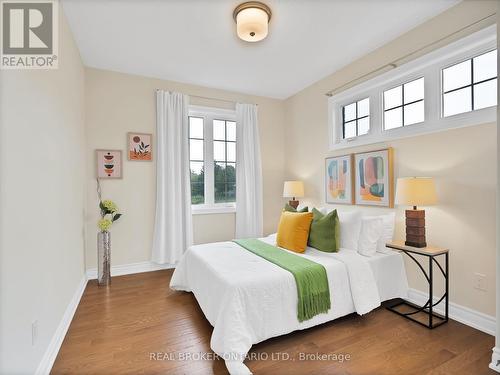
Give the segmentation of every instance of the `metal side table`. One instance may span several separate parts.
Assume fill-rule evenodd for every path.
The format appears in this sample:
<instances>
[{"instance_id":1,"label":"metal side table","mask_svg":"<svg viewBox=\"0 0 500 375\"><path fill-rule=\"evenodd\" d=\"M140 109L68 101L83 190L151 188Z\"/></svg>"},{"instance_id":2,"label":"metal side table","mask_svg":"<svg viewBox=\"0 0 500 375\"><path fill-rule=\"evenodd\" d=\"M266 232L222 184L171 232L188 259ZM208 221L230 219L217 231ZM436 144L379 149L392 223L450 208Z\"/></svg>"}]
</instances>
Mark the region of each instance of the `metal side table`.
<instances>
[{"instance_id":1,"label":"metal side table","mask_svg":"<svg viewBox=\"0 0 500 375\"><path fill-rule=\"evenodd\" d=\"M400 299L398 302L387 307L387 309L406 318L431 329L438 327L448 321L449 303L449 249L428 246L424 248L417 248L405 245L404 241L395 241L385 244L389 248L394 249L402 252L414 261L423 273L429 284L428 299L424 306L420 306L404 299ZM444 277L445 283L445 291L442 297L433 304L433 264L435 263ZM444 316L433 311L433 308L445 299L445 314ZM424 268L424 266L414 257L414 253L428 258L428 273ZM416 319L414 315L422 312L428 316L428 324L424 323ZM412 311L404 313L395 309L402 305L412 308ZM436 258L444 254L445 262L444 269Z\"/></svg>"}]
</instances>

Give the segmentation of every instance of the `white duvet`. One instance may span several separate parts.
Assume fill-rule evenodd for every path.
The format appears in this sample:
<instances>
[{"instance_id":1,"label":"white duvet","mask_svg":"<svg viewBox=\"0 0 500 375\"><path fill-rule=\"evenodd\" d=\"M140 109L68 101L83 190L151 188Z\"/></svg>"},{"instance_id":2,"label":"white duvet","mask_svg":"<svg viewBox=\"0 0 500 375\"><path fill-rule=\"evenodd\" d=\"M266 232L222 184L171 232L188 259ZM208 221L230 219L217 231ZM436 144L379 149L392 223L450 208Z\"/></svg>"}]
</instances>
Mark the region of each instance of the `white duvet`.
<instances>
[{"instance_id":1,"label":"white duvet","mask_svg":"<svg viewBox=\"0 0 500 375\"><path fill-rule=\"evenodd\" d=\"M211 349L224 359L230 374L251 374L243 362L252 345L273 337L314 326L354 312L363 315L381 305L381 293L386 298L405 297L407 290L406 277L401 259L396 274L402 280L392 280L390 291L384 291L381 282L377 283L369 258L364 257L353 251L342 249L336 254L322 252L309 247L300 255L323 265L327 273L332 309L300 324L297 318L297 292L295 280L291 273L231 242L221 242L192 246L187 250L173 274L170 285L172 289L193 292L207 319L214 328L211 339ZM274 245L274 236L261 239Z\"/></svg>"}]
</instances>

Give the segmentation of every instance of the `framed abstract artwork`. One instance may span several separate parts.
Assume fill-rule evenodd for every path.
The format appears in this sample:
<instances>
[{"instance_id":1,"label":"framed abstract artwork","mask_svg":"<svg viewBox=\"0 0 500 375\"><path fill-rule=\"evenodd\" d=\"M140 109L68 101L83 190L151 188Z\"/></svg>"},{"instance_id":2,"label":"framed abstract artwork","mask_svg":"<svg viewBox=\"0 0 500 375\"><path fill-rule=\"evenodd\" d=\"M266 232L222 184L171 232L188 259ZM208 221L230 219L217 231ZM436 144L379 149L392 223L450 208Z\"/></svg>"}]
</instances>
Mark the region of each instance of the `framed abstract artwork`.
<instances>
[{"instance_id":1,"label":"framed abstract artwork","mask_svg":"<svg viewBox=\"0 0 500 375\"><path fill-rule=\"evenodd\" d=\"M391 147L387 149L357 154L354 155L355 173L355 203L359 205L367 205L389 207L394 207L394 195L393 156L393 151Z\"/></svg>"},{"instance_id":2,"label":"framed abstract artwork","mask_svg":"<svg viewBox=\"0 0 500 375\"><path fill-rule=\"evenodd\" d=\"M96 150L97 172L97 177L104 179L118 179L122 178L122 150Z\"/></svg>"},{"instance_id":3,"label":"framed abstract artwork","mask_svg":"<svg viewBox=\"0 0 500 375\"><path fill-rule=\"evenodd\" d=\"M343 156L325 158L325 181L326 203L331 203L352 204L354 199L353 190L352 159L352 155L347 155Z\"/></svg>"},{"instance_id":4,"label":"framed abstract artwork","mask_svg":"<svg viewBox=\"0 0 500 375\"><path fill-rule=\"evenodd\" d=\"M130 132L128 135L128 160L139 161L152 161L152 134L140 133L134 133Z\"/></svg>"}]
</instances>

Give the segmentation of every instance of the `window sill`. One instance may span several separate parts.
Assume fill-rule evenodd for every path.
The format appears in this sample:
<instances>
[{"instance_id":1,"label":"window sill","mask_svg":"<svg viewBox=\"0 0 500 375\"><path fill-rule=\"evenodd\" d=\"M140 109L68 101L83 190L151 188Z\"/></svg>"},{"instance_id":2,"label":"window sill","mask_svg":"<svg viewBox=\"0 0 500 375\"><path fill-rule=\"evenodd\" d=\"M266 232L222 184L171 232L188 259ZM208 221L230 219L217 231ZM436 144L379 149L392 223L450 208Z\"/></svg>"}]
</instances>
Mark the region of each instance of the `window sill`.
<instances>
[{"instance_id":1,"label":"window sill","mask_svg":"<svg viewBox=\"0 0 500 375\"><path fill-rule=\"evenodd\" d=\"M198 207L192 206L192 215L214 214L220 214L235 213L236 211L236 207L234 206L212 206Z\"/></svg>"}]
</instances>

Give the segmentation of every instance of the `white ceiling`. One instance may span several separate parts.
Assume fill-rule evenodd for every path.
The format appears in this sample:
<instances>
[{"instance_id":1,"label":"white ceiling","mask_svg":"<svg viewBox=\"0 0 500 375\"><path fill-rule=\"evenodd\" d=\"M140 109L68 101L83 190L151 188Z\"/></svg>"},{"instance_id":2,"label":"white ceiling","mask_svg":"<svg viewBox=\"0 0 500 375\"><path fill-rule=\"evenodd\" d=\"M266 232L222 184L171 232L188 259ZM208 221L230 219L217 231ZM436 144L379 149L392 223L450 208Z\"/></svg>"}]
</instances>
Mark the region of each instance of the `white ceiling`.
<instances>
[{"instance_id":1,"label":"white ceiling","mask_svg":"<svg viewBox=\"0 0 500 375\"><path fill-rule=\"evenodd\" d=\"M252 44L238 40L231 12L240 1L222 0L63 0L64 10L86 66L147 76L256 95L278 98L286 98L400 35L457 3L459 0L264 0L273 11L268 39Z\"/></svg>"}]
</instances>

